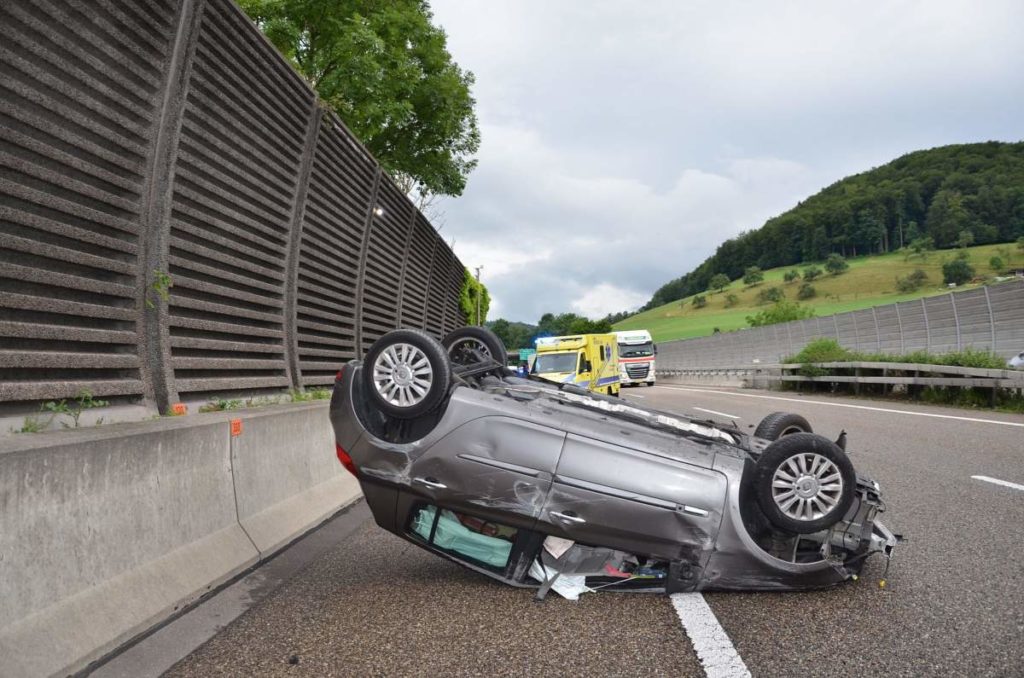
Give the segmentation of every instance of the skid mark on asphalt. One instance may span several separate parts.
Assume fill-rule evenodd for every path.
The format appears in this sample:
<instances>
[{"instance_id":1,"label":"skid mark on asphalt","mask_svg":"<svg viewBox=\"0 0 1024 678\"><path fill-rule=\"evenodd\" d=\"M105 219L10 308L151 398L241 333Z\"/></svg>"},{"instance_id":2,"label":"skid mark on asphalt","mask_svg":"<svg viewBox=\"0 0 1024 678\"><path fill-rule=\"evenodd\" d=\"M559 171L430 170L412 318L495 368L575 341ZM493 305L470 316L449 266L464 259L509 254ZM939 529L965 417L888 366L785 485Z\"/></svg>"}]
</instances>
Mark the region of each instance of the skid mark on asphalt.
<instances>
[{"instance_id":1,"label":"skid mark on asphalt","mask_svg":"<svg viewBox=\"0 0 1024 678\"><path fill-rule=\"evenodd\" d=\"M698 593L677 593L670 596L674 608L688 636L708 678L751 678L750 672L702 595Z\"/></svg>"},{"instance_id":2,"label":"skid mark on asphalt","mask_svg":"<svg viewBox=\"0 0 1024 678\"><path fill-rule=\"evenodd\" d=\"M1024 485L985 476L978 475L974 475L970 478L998 485L1022 491L1024 491Z\"/></svg>"},{"instance_id":3,"label":"skid mark on asphalt","mask_svg":"<svg viewBox=\"0 0 1024 678\"><path fill-rule=\"evenodd\" d=\"M692 409L701 411L703 412L721 416L731 419L741 419L742 417L712 410L699 407L693 407Z\"/></svg>"},{"instance_id":4,"label":"skid mark on asphalt","mask_svg":"<svg viewBox=\"0 0 1024 678\"><path fill-rule=\"evenodd\" d=\"M902 410L851 404L821 401L803 398L798 399L775 396L769 396L709 389L703 389L674 386L659 386L654 387L658 388L699 393L708 393L731 396L762 399L845 408L896 414L981 423L1024 428L1024 423L968 417Z\"/></svg>"}]
</instances>

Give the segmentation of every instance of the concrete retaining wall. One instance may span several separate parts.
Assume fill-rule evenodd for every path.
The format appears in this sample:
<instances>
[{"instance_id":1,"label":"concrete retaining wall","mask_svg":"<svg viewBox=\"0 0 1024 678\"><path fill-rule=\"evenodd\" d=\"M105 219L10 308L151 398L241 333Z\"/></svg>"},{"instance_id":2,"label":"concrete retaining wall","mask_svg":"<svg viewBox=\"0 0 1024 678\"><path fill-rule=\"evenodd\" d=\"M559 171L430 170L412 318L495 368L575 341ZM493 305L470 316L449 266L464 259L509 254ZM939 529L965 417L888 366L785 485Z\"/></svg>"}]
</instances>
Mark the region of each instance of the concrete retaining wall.
<instances>
[{"instance_id":1,"label":"concrete retaining wall","mask_svg":"<svg viewBox=\"0 0 1024 678\"><path fill-rule=\"evenodd\" d=\"M358 497L358 483L336 463L325 401L242 412L216 413L104 428L11 437L0 442L0 668L2 676L38 676L77 671L274 552ZM231 436L231 419L242 420L241 435Z\"/></svg>"}]
</instances>

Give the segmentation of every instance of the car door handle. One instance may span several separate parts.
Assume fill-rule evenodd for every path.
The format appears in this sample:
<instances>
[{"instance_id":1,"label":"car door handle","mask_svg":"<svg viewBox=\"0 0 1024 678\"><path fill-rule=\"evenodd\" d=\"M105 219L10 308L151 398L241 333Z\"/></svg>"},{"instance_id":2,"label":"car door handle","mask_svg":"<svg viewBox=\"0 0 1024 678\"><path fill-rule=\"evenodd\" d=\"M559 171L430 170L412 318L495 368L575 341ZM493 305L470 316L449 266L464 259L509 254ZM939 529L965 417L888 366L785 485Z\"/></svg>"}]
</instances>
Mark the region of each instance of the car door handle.
<instances>
[{"instance_id":1,"label":"car door handle","mask_svg":"<svg viewBox=\"0 0 1024 678\"><path fill-rule=\"evenodd\" d=\"M552 512L551 515L555 517L568 522L577 524L581 524L586 522L586 520L577 516L566 513L556 512Z\"/></svg>"},{"instance_id":2,"label":"car door handle","mask_svg":"<svg viewBox=\"0 0 1024 678\"><path fill-rule=\"evenodd\" d=\"M426 478L420 478L418 477L413 479L413 482L421 484L432 489L447 489L447 486L434 480Z\"/></svg>"}]
</instances>

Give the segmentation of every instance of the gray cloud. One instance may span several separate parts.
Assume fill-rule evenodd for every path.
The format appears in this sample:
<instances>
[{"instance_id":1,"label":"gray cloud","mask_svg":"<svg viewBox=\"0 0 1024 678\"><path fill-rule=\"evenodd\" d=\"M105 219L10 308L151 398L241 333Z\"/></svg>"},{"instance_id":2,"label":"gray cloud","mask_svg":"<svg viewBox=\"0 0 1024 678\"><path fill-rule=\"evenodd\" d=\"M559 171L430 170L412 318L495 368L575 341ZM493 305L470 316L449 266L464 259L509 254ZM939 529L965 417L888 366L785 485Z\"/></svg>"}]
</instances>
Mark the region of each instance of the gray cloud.
<instances>
[{"instance_id":1,"label":"gray cloud","mask_svg":"<svg viewBox=\"0 0 1024 678\"><path fill-rule=\"evenodd\" d=\"M474 72L483 139L479 165L462 197L444 202L444 236L456 239L456 252L467 265L484 264L483 276L495 300L492 315L534 322L542 312L572 310L598 315L645 301L657 286L695 266L723 240L753 227L842 176L879 164L908 151L942 144L1021 137L1024 52L1016 32L1024 22L1024 6L1018 2L760 3L465 2L433 1L436 21L449 33L449 46L458 63Z\"/></svg>"}]
</instances>

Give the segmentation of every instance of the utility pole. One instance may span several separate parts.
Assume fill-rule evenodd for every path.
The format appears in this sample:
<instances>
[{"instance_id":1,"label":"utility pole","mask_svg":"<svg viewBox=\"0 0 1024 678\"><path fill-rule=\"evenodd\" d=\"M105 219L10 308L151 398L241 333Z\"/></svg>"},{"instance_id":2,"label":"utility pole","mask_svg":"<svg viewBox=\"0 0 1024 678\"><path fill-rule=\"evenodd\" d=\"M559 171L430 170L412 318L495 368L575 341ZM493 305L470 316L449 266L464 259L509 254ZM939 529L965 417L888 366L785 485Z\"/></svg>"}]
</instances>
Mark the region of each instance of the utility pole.
<instances>
[{"instance_id":1,"label":"utility pole","mask_svg":"<svg viewBox=\"0 0 1024 678\"><path fill-rule=\"evenodd\" d=\"M477 287L476 292L476 325L481 326L481 321L480 305L481 301L480 274L483 267L482 265L475 267Z\"/></svg>"}]
</instances>

